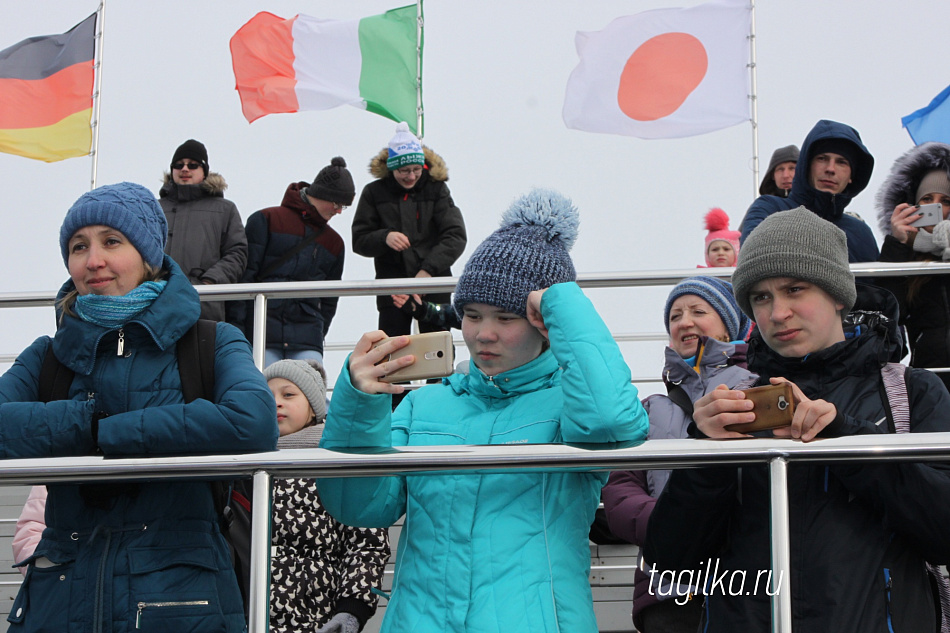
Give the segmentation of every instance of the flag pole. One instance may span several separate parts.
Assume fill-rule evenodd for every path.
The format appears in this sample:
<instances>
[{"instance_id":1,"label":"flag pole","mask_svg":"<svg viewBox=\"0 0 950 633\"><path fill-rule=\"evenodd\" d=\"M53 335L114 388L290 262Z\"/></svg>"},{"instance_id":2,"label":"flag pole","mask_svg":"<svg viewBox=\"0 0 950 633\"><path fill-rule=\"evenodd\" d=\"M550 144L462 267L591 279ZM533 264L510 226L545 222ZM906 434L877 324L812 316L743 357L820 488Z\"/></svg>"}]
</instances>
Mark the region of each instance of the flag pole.
<instances>
[{"instance_id":1,"label":"flag pole","mask_svg":"<svg viewBox=\"0 0 950 633\"><path fill-rule=\"evenodd\" d=\"M92 124L93 135L91 155L92 159L91 176L91 189L95 189L97 183L99 128L99 122L101 99L102 52L103 50L104 32L105 0L101 0L98 8L97 29L96 38L98 42L96 49L96 61L94 65L95 81L93 96L94 104L94 115Z\"/></svg>"},{"instance_id":2,"label":"flag pole","mask_svg":"<svg viewBox=\"0 0 950 633\"><path fill-rule=\"evenodd\" d=\"M751 118L753 149L752 165L753 167L753 199L758 197L759 165L758 131L757 114L757 80L755 18L755 0L750 0L751 16L751 30L749 35L751 56L749 65L751 72L751 92L750 96L752 117Z\"/></svg>"},{"instance_id":3,"label":"flag pole","mask_svg":"<svg viewBox=\"0 0 950 633\"><path fill-rule=\"evenodd\" d=\"M424 130L423 126L424 118L424 114L422 98L422 54L424 25L423 4L423 0L417 0L416 4L417 8L417 43L416 52L417 74L416 72L417 82L416 90L417 96L417 122L418 138L422 139L424 135Z\"/></svg>"}]
</instances>

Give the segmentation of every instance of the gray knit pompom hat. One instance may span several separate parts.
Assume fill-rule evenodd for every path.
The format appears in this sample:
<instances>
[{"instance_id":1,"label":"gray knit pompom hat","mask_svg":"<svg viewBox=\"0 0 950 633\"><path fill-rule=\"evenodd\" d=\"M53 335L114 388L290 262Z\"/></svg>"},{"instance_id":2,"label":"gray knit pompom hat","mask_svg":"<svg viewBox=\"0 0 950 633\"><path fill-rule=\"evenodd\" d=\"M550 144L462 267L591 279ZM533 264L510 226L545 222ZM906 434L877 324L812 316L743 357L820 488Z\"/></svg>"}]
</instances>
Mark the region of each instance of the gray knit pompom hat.
<instances>
[{"instance_id":1,"label":"gray knit pompom hat","mask_svg":"<svg viewBox=\"0 0 950 633\"><path fill-rule=\"evenodd\" d=\"M732 281L737 302L744 313L754 319L749 294L754 285L766 278L787 277L813 283L824 290L838 302L843 303L845 315L850 311L857 299L854 276L849 267L846 234L839 228L803 207L771 214L749 234L742 247Z\"/></svg>"},{"instance_id":2,"label":"gray knit pompom hat","mask_svg":"<svg viewBox=\"0 0 950 633\"><path fill-rule=\"evenodd\" d=\"M535 189L514 201L502 217L501 226L481 243L468 261L456 287L453 304L460 319L466 304L480 303L499 307L508 312L525 317L527 297L533 291L576 279L576 271L568 252L576 240L579 224L579 215L571 200L557 192L546 189Z\"/></svg>"},{"instance_id":3,"label":"gray knit pompom hat","mask_svg":"<svg viewBox=\"0 0 950 633\"><path fill-rule=\"evenodd\" d=\"M302 360L284 359L273 363L264 369L264 377L268 381L274 378L284 378L298 387L307 399L315 415L316 424L324 421L327 414L326 391L326 374L322 365L317 360Z\"/></svg>"}]
</instances>

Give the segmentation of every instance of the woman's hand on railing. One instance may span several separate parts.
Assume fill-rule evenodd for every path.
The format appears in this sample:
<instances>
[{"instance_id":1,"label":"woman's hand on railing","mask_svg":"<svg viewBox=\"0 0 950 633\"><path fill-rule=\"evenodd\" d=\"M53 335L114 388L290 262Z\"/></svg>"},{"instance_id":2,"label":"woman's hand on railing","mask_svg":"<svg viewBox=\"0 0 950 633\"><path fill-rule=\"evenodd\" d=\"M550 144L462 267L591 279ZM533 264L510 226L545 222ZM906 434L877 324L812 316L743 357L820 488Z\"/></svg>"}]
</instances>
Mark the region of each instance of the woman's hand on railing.
<instances>
[{"instance_id":1,"label":"woman's hand on railing","mask_svg":"<svg viewBox=\"0 0 950 633\"><path fill-rule=\"evenodd\" d=\"M754 405L753 401L746 399L742 391L729 389L725 384L720 384L714 390L697 400L694 404L693 419L698 429L707 437L717 439L750 437L749 435L724 429L727 425L751 422L755 420L755 414L751 411Z\"/></svg>"},{"instance_id":2,"label":"woman's hand on railing","mask_svg":"<svg viewBox=\"0 0 950 633\"><path fill-rule=\"evenodd\" d=\"M354 387L367 394L385 393L396 394L404 392L404 386L383 382L379 380L386 375L415 362L414 356L409 355L391 360L386 360L391 353L408 345L409 341L408 336L399 336L380 344L388 336L381 330L362 334L349 360L349 368L350 380Z\"/></svg>"}]
</instances>

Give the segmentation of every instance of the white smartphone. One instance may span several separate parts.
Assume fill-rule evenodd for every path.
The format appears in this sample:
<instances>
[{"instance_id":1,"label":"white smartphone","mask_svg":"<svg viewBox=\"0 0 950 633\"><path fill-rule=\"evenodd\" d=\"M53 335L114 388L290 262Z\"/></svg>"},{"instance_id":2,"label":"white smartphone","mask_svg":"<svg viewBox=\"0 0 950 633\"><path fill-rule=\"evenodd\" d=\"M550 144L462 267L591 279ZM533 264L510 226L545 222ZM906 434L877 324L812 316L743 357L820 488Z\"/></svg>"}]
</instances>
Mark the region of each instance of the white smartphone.
<instances>
[{"instance_id":1,"label":"white smartphone","mask_svg":"<svg viewBox=\"0 0 950 633\"><path fill-rule=\"evenodd\" d=\"M943 220L942 203L921 204L915 213L922 216L918 219L909 225L920 228L923 227L933 226Z\"/></svg>"}]
</instances>

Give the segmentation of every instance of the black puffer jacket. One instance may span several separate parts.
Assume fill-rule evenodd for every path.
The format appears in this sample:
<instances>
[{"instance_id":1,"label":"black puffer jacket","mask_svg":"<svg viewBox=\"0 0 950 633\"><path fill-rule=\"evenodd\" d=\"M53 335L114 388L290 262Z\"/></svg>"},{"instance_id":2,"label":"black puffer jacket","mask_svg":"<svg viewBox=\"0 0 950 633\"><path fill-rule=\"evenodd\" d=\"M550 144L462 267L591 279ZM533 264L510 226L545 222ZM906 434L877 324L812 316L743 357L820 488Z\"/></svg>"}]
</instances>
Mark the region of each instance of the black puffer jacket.
<instances>
[{"instance_id":1,"label":"black puffer jacket","mask_svg":"<svg viewBox=\"0 0 950 633\"><path fill-rule=\"evenodd\" d=\"M388 150L384 149L370 161L370 173L378 179L364 186L353 220L352 229L353 250L360 255L374 258L377 279L413 277L422 269L434 277L451 276L450 268L464 251L467 241L465 226L461 212L454 202L447 185L448 171L442 158L429 148L424 148L426 163L422 175L412 189L405 189L396 180L386 165ZM386 244L386 236L392 231L399 231L407 236L412 246L400 252L395 251ZM392 299L388 294L377 297L378 308L392 307ZM448 295L429 295L429 300L439 303L448 301Z\"/></svg>"},{"instance_id":2,"label":"black puffer jacket","mask_svg":"<svg viewBox=\"0 0 950 633\"><path fill-rule=\"evenodd\" d=\"M879 463L871 465L791 465L788 474L793 629L797 631L847 633L929 632L935 630L936 608L923 560L950 561L950 472L945 464ZM770 564L769 478L766 466L675 470L655 507L649 523L644 558L661 569L702 570L705 578L708 561L718 565L717 579L726 571L725 580L706 588L707 633L743 631L770 632L770 598L764 588ZM820 434L827 437L888 432L880 386L880 365L898 353L899 341L878 326L803 359L782 358L769 349L756 332L750 346L749 368L760 374L765 384L771 376L783 376L795 382L809 398L821 398L836 404L839 417ZM913 433L950 431L950 395L932 372L911 369L906 373ZM738 591L742 572L746 577L739 595L730 595L730 580Z\"/></svg>"},{"instance_id":3,"label":"black puffer jacket","mask_svg":"<svg viewBox=\"0 0 950 633\"><path fill-rule=\"evenodd\" d=\"M912 355L910 365L916 367L950 367L950 275L927 275L908 277L882 277L877 282L893 292L900 303L901 323L906 326ZM934 260L934 256L915 252L910 244L902 244L891 233L890 219L895 207L901 203L916 204L916 190L925 174L938 168L950 172L950 145L931 142L915 147L896 160L888 177L877 194L876 205L878 224L885 237L879 260L886 262L900 262ZM950 389L950 374L940 374L941 378Z\"/></svg>"}]
</instances>

